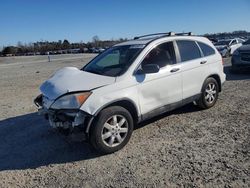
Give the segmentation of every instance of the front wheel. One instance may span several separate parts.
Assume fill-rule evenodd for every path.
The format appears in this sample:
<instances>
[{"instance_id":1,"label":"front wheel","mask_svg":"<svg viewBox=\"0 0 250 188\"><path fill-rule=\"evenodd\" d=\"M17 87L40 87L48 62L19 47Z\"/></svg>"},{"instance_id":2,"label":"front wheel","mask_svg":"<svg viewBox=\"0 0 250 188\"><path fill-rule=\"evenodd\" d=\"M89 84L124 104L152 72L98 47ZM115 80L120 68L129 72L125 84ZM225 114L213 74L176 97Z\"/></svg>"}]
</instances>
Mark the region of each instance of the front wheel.
<instances>
[{"instance_id":1,"label":"front wheel","mask_svg":"<svg viewBox=\"0 0 250 188\"><path fill-rule=\"evenodd\" d=\"M215 105L216 102L218 98L219 87L217 81L213 78L209 77L211 78L207 78L203 85L201 95L197 103L200 108L207 109Z\"/></svg>"},{"instance_id":2,"label":"front wheel","mask_svg":"<svg viewBox=\"0 0 250 188\"><path fill-rule=\"evenodd\" d=\"M111 106L101 111L94 122L91 129L90 136L90 142L95 149L99 152L105 154L112 153L119 150L125 146L128 142L132 134L133 130L133 119L131 115L125 108L118 106Z\"/></svg>"}]
</instances>

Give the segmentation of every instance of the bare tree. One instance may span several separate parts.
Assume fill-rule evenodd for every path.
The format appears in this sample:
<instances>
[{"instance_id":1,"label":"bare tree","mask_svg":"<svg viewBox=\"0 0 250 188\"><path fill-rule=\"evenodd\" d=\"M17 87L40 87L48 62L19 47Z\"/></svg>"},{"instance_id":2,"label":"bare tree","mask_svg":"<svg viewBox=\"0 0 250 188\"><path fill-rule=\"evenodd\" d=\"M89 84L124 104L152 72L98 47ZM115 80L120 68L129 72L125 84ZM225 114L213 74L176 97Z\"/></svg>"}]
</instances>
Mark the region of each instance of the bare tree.
<instances>
[{"instance_id":1,"label":"bare tree","mask_svg":"<svg viewBox=\"0 0 250 188\"><path fill-rule=\"evenodd\" d=\"M62 44L64 50L65 49L69 49L71 46L68 40L65 39Z\"/></svg>"},{"instance_id":2,"label":"bare tree","mask_svg":"<svg viewBox=\"0 0 250 188\"><path fill-rule=\"evenodd\" d=\"M93 46L95 47L99 47L100 41L99 37L96 35L92 38Z\"/></svg>"}]
</instances>

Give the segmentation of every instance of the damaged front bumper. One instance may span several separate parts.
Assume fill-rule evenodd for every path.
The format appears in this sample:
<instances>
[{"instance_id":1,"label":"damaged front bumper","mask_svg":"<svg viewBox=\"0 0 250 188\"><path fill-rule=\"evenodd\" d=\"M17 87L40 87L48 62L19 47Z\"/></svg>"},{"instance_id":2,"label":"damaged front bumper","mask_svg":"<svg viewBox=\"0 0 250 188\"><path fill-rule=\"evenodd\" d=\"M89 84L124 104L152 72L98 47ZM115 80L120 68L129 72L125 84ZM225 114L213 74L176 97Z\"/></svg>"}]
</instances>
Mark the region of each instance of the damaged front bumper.
<instances>
[{"instance_id":1,"label":"damaged front bumper","mask_svg":"<svg viewBox=\"0 0 250 188\"><path fill-rule=\"evenodd\" d=\"M62 128L67 129L77 127L83 125L84 125L85 119L90 116L89 115L79 110L59 110L51 109L39 108L38 110L38 114L40 115L44 115L46 119L48 119L50 123L50 125L54 128Z\"/></svg>"},{"instance_id":2,"label":"damaged front bumper","mask_svg":"<svg viewBox=\"0 0 250 188\"><path fill-rule=\"evenodd\" d=\"M81 110L77 109L55 109L47 108L43 103L43 97L44 96L40 95L34 100L34 102L38 108L38 115L42 115L46 118L45 119L49 120L51 127L56 128L67 131L67 133L74 133L78 132L79 133L83 133L87 138L89 128L91 123L93 119L93 116Z\"/></svg>"}]
</instances>

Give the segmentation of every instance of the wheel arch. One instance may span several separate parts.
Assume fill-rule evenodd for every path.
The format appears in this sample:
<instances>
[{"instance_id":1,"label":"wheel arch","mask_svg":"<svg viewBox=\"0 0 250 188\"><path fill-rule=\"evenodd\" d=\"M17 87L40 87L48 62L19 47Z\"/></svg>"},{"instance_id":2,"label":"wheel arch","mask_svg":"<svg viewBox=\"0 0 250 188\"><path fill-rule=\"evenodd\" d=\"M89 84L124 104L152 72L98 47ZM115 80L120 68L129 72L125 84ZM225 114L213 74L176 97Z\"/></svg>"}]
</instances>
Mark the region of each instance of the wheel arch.
<instances>
[{"instance_id":1,"label":"wheel arch","mask_svg":"<svg viewBox=\"0 0 250 188\"><path fill-rule=\"evenodd\" d=\"M141 117L140 115L139 117L139 111L137 107L136 106L135 102L134 102L130 99L126 98L123 98L118 100L112 101L104 105L98 109L92 117L92 120L88 124L86 128L86 133L89 133L89 131L94 121L93 121L98 114L104 109L113 106L120 106L124 108L129 111L132 117L134 122L136 123L140 121Z\"/></svg>"},{"instance_id":2,"label":"wheel arch","mask_svg":"<svg viewBox=\"0 0 250 188\"><path fill-rule=\"evenodd\" d=\"M210 75L205 79L203 83L209 78L214 78L217 82L219 86L219 92L221 92L222 88L221 84L221 80L218 74L214 74Z\"/></svg>"}]
</instances>

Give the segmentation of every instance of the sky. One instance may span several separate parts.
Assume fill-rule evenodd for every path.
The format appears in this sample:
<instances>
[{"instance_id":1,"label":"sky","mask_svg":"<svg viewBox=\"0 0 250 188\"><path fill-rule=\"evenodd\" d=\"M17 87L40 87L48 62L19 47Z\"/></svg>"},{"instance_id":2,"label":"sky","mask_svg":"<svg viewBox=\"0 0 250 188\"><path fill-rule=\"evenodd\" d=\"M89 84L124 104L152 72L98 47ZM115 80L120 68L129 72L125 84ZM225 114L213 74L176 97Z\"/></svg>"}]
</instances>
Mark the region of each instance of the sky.
<instances>
[{"instance_id":1,"label":"sky","mask_svg":"<svg viewBox=\"0 0 250 188\"><path fill-rule=\"evenodd\" d=\"M16 45L19 40L23 43L27 43L44 40L55 41L67 39L71 42L86 42L91 41L93 36L97 35L101 40L124 38L131 38L137 35L141 35L150 33L175 31L176 32L187 32L191 31L196 34L200 34L220 32L228 32L236 30L245 30L250 31L250 0L52 0L6 0L0 2L0 48L9 45Z\"/></svg>"}]
</instances>

